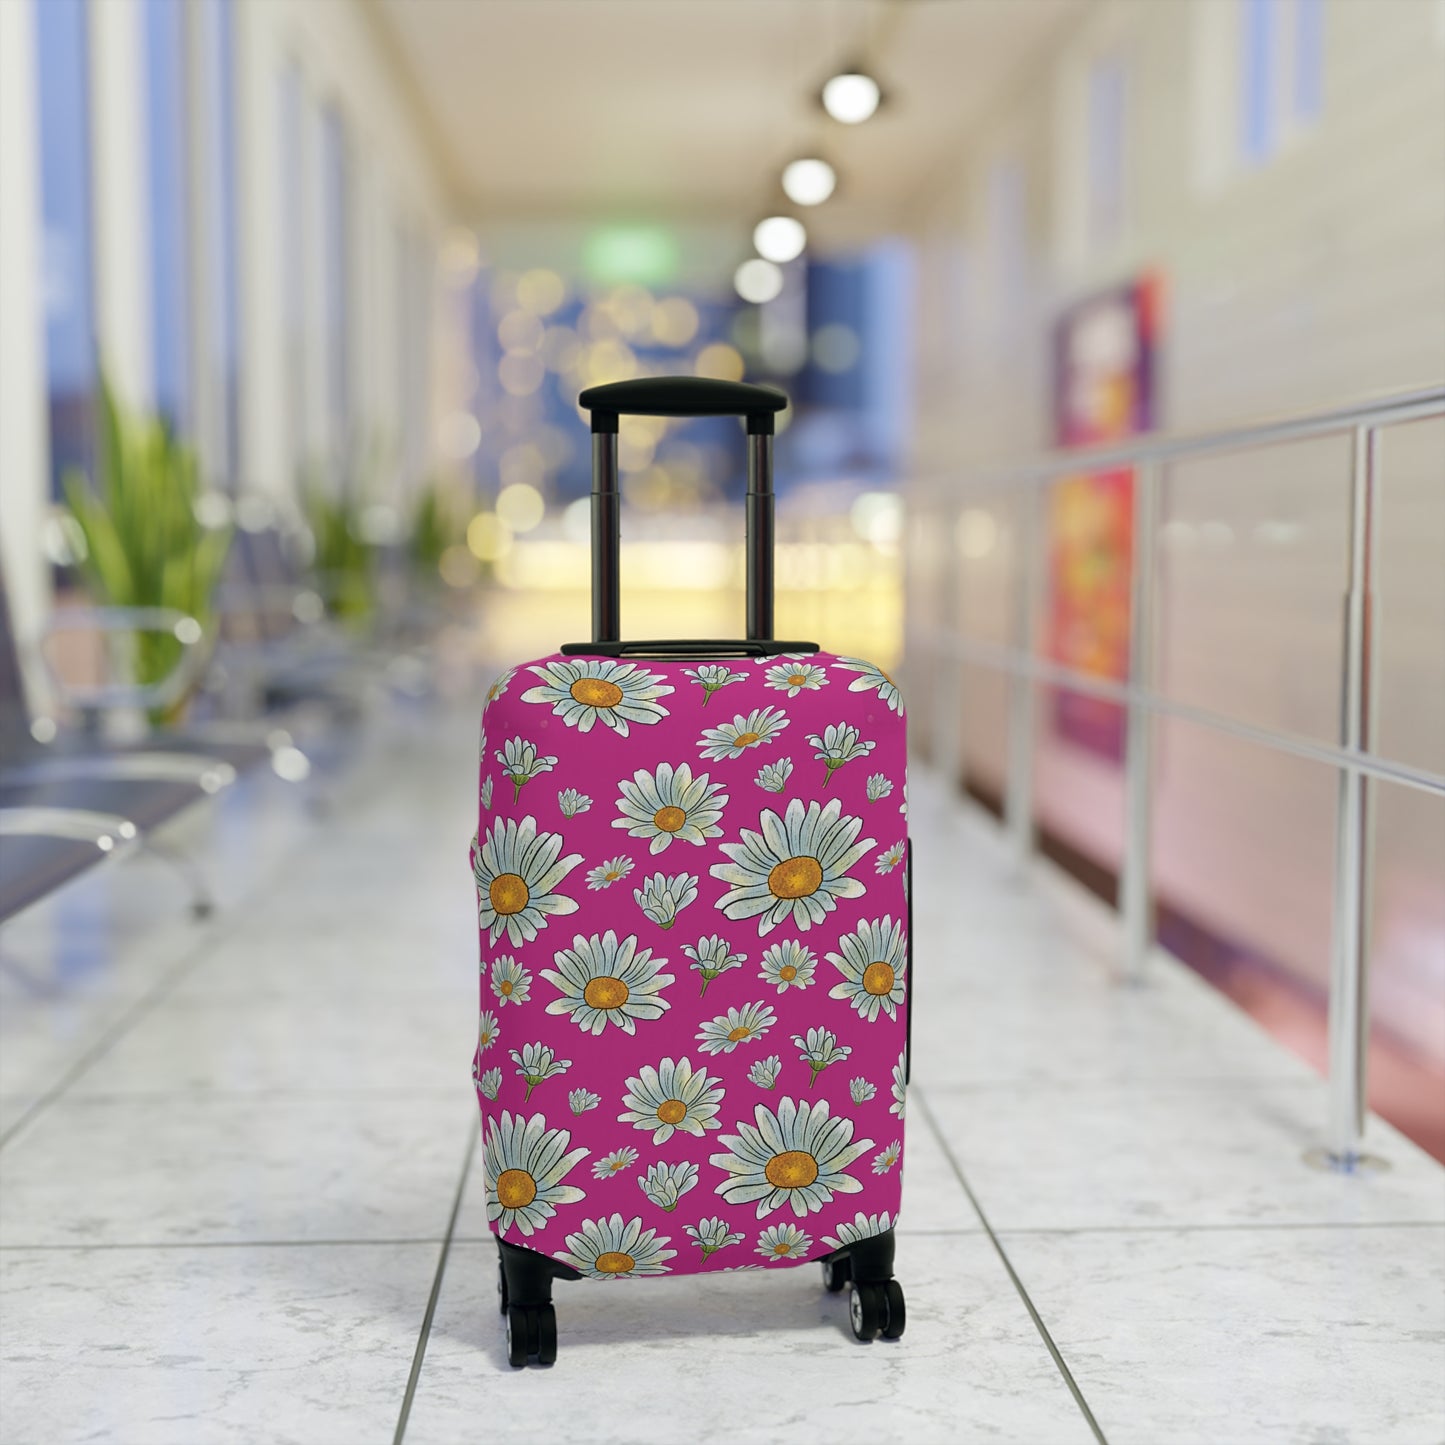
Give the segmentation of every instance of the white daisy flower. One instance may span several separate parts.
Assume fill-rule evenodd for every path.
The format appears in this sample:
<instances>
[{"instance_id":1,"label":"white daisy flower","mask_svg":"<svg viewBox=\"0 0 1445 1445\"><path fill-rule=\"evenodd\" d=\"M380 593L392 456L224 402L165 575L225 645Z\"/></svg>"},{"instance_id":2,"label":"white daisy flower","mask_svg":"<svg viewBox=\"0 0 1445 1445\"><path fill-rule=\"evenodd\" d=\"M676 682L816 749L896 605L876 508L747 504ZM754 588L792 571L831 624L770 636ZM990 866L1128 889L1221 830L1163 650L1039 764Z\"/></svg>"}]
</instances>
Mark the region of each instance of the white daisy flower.
<instances>
[{"instance_id":1,"label":"white daisy flower","mask_svg":"<svg viewBox=\"0 0 1445 1445\"><path fill-rule=\"evenodd\" d=\"M694 668L684 668L683 673L703 688L703 707L707 704L714 692L727 685L747 680L748 674L733 671L726 665L704 664Z\"/></svg>"},{"instance_id":2,"label":"white daisy flower","mask_svg":"<svg viewBox=\"0 0 1445 1445\"><path fill-rule=\"evenodd\" d=\"M528 1043L521 1050L513 1049L509 1051L510 1056L517 1065L516 1073L522 1077L528 1086L523 1101L529 1100L533 1089L548 1078L565 1073L571 1066L571 1060L556 1060L552 1049L539 1043Z\"/></svg>"},{"instance_id":3,"label":"white daisy flower","mask_svg":"<svg viewBox=\"0 0 1445 1445\"><path fill-rule=\"evenodd\" d=\"M767 1089L775 1088L781 1069L780 1056L772 1055L765 1059L756 1061L750 1067L748 1077L750 1082Z\"/></svg>"},{"instance_id":4,"label":"white daisy flower","mask_svg":"<svg viewBox=\"0 0 1445 1445\"><path fill-rule=\"evenodd\" d=\"M902 695L888 673L870 662L858 658L839 656L836 665L846 671L860 674L849 686L849 692L876 690L880 698L893 712L902 715L904 709Z\"/></svg>"},{"instance_id":5,"label":"white daisy flower","mask_svg":"<svg viewBox=\"0 0 1445 1445\"><path fill-rule=\"evenodd\" d=\"M629 836L650 839L650 850L654 855L665 850L676 839L701 847L707 838L720 836L723 830L717 826L729 797L720 784L710 783L707 772L694 779L689 763L672 764L663 762L653 771L637 769L632 779L623 779L617 806L623 817L613 820L612 827L627 829Z\"/></svg>"},{"instance_id":6,"label":"white daisy flower","mask_svg":"<svg viewBox=\"0 0 1445 1445\"><path fill-rule=\"evenodd\" d=\"M579 1231L565 1236L566 1250L558 1253L558 1258L587 1276L596 1279L612 1279L666 1274L669 1270L664 1261L675 1256L677 1251L664 1248L671 1240L666 1236L658 1237L654 1229L643 1229L640 1216L624 1223L621 1214L614 1214L609 1219L587 1220Z\"/></svg>"},{"instance_id":7,"label":"white daisy flower","mask_svg":"<svg viewBox=\"0 0 1445 1445\"><path fill-rule=\"evenodd\" d=\"M803 690L818 690L827 683L826 668L810 662L798 662L777 664L767 669L765 679L767 686L786 692L789 697L795 697Z\"/></svg>"},{"instance_id":8,"label":"white daisy flower","mask_svg":"<svg viewBox=\"0 0 1445 1445\"><path fill-rule=\"evenodd\" d=\"M875 870L878 875L885 875L891 873L903 862L906 852L906 843L900 840L877 856L875 864Z\"/></svg>"},{"instance_id":9,"label":"white daisy flower","mask_svg":"<svg viewBox=\"0 0 1445 1445\"><path fill-rule=\"evenodd\" d=\"M811 1071L809 1089L813 1087L820 1072L828 1066L846 1059L852 1052L851 1047L840 1045L834 1033L824 1028L810 1028L806 1036L794 1035L792 1041L799 1047L801 1060L809 1064Z\"/></svg>"},{"instance_id":10,"label":"white daisy flower","mask_svg":"<svg viewBox=\"0 0 1445 1445\"><path fill-rule=\"evenodd\" d=\"M765 1269L766 1265L751 1263L745 1263L724 1267L723 1272L729 1272L760 1271Z\"/></svg>"},{"instance_id":11,"label":"white daisy flower","mask_svg":"<svg viewBox=\"0 0 1445 1445\"><path fill-rule=\"evenodd\" d=\"M528 1000L532 974L511 955L502 955L495 960L491 973L491 990L498 999L501 1006L511 1002L519 1004Z\"/></svg>"},{"instance_id":12,"label":"white daisy flower","mask_svg":"<svg viewBox=\"0 0 1445 1445\"><path fill-rule=\"evenodd\" d=\"M529 1119L504 1111L499 1120L489 1120L483 1158L483 1170L488 1222L499 1222L498 1234L504 1234L515 1225L525 1235L530 1235L555 1214L557 1205L580 1202L586 1191L560 1182L589 1151L582 1147L567 1153L570 1135L565 1129L548 1129L544 1116L538 1112Z\"/></svg>"},{"instance_id":13,"label":"white daisy flower","mask_svg":"<svg viewBox=\"0 0 1445 1445\"><path fill-rule=\"evenodd\" d=\"M488 688L486 692L484 702L490 703L495 701L504 695L510 682L516 674L517 668L510 668L503 672Z\"/></svg>"},{"instance_id":14,"label":"white daisy flower","mask_svg":"<svg viewBox=\"0 0 1445 1445\"><path fill-rule=\"evenodd\" d=\"M519 737L514 737L506 742L503 748L496 751L493 756L503 767L503 773L514 785L514 802L519 801L522 787L536 777L553 769L557 761L556 755L539 756L536 745Z\"/></svg>"},{"instance_id":15,"label":"white daisy flower","mask_svg":"<svg viewBox=\"0 0 1445 1445\"><path fill-rule=\"evenodd\" d=\"M892 1170L898 1163L901 1156L902 1144L900 1140L895 1140L886 1148L874 1157L872 1168L874 1174L885 1174Z\"/></svg>"},{"instance_id":16,"label":"white daisy flower","mask_svg":"<svg viewBox=\"0 0 1445 1445\"><path fill-rule=\"evenodd\" d=\"M712 1054L733 1052L739 1045L761 1038L776 1021L772 1008L763 1003L750 1003L741 1008L729 1008L727 1015L719 1016L703 1024L696 1037L701 1043L703 1052Z\"/></svg>"},{"instance_id":17,"label":"white daisy flower","mask_svg":"<svg viewBox=\"0 0 1445 1445\"><path fill-rule=\"evenodd\" d=\"M599 1095L586 1089L579 1088L569 1092L569 1106L574 1115L580 1115L599 1106L601 1100Z\"/></svg>"},{"instance_id":18,"label":"white daisy flower","mask_svg":"<svg viewBox=\"0 0 1445 1445\"><path fill-rule=\"evenodd\" d=\"M899 1060L892 1069L892 1090L894 1102L890 1106L889 1112L901 1119L905 1117L906 1097L906 1074L904 1053L900 1052Z\"/></svg>"},{"instance_id":19,"label":"white daisy flower","mask_svg":"<svg viewBox=\"0 0 1445 1445\"><path fill-rule=\"evenodd\" d=\"M715 1116L725 1091L719 1081L703 1069L693 1070L689 1059L664 1058L658 1067L644 1066L636 1077L628 1077L623 1102L626 1110L618 1116L619 1122L629 1123L638 1129L653 1129L653 1144L665 1143L677 1129L702 1138L706 1130L720 1128Z\"/></svg>"},{"instance_id":20,"label":"white daisy flower","mask_svg":"<svg viewBox=\"0 0 1445 1445\"><path fill-rule=\"evenodd\" d=\"M848 762L867 755L876 746L872 740L860 741L859 729L844 722L827 726L822 734L809 734L806 740L816 748L815 757L825 762L825 777L823 786L827 787L836 771Z\"/></svg>"},{"instance_id":21,"label":"white daisy flower","mask_svg":"<svg viewBox=\"0 0 1445 1445\"><path fill-rule=\"evenodd\" d=\"M557 659L529 668L543 682L522 694L523 702L551 704L553 714L561 717L566 725L588 733L598 721L621 736L628 737L630 723L654 724L669 712L655 700L676 690L659 676L634 663L615 659Z\"/></svg>"},{"instance_id":22,"label":"white daisy flower","mask_svg":"<svg viewBox=\"0 0 1445 1445\"><path fill-rule=\"evenodd\" d=\"M622 880L633 870L634 864L633 860L626 856L618 856L590 869L586 876L589 890L594 891L609 887L612 883Z\"/></svg>"},{"instance_id":23,"label":"white daisy flower","mask_svg":"<svg viewBox=\"0 0 1445 1445\"><path fill-rule=\"evenodd\" d=\"M595 1162L593 1166L593 1177L600 1180L613 1177L627 1171L638 1159L638 1149L628 1146L612 1152Z\"/></svg>"},{"instance_id":24,"label":"white daisy flower","mask_svg":"<svg viewBox=\"0 0 1445 1445\"><path fill-rule=\"evenodd\" d=\"M500 1032L496 1015L486 1010L480 1012L479 1025L479 1031L478 1054L483 1053L495 1043Z\"/></svg>"},{"instance_id":25,"label":"white daisy flower","mask_svg":"<svg viewBox=\"0 0 1445 1445\"><path fill-rule=\"evenodd\" d=\"M902 791L902 799L899 806L899 810L902 815L907 816L908 812L908 787L906 779Z\"/></svg>"},{"instance_id":26,"label":"white daisy flower","mask_svg":"<svg viewBox=\"0 0 1445 1445\"><path fill-rule=\"evenodd\" d=\"M698 745L704 757L712 759L737 758L749 749L770 742L790 723L780 708L766 707L735 716L731 723L724 723L715 728L705 729Z\"/></svg>"},{"instance_id":27,"label":"white daisy flower","mask_svg":"<svg viewBox=\"0 0 1445 1445\"><path fill-rule=\"evenodd\" d=\"M642 887L634 889L634 898L649 919L664 929L670 929L674 924L677 914L697 897L698 877L683 873L671 877L658 872L645 880Z\"/></svg>"},{"instance_id":28,"label":"white daisy flower","mask_svg":"<svg viewBox=\"0 0 1445 1445\"><path fill-rule=\"evenodd\" d=\"M730 1206L757 1201L756 1217L760 1219L786 1204L800 1218L831 1203L835 1193L859 1193L864 1186L845 1171L874 1142L870 1139L853 1141L854 1122L845 1116L831 1116L826 1100L798 1101L782 1098L776 1114L760 1102L755 1109L756 1126L739 1121L737 1135L721 1135L718 1141L727 1151L710 1155L710 1161L730 1176L715 1189Z\"/></svg>"},{"instance_id":29,"label":"white daisy flower","mask_svg":"<svg viewBox=\"0 0 1445 1445\"><path fill-rule=\"evenodd\" d=\"M829 952L825 956L843 978L830 990L829 997L845 999L866 1021L875 1022L881 1009L893 1020L904 1000L906 991L907 949L902 924L885 915L881 920L863 921L854 932L841 936L838 954Z\"/></svg>"},{"instance_id":30,"label":"white daisy flower","mask_svg":"<svg viewBox=\"0 0 1445 1445\"><path fill-rule=\"evenodd\" d=\"M570 787L559 791L557 798L559 809L564 817L571 818L590 809L594 800L576 789Z\"/></svg>"},{"instance_id":31,"label":"white daisy flower","mask_svg":"<svg viewBox=\"0 0 1445 1445\"><path fill-rule=\"evenodd\" d=\"M685 1225L684 1231L702 1251L701 1257L704 1261L714 1252L741 1242L744 1238L744 1233L731 1231L723 1220L717 1217L710 1217L700 1221L695 1225Z\"/></svg>"},{"instance_id":32,"label":"white daisy flower","mask_svg":"<svg viewBox=\"0 0 1445 1445\"><path fill-rule=\"evenodd\" d=\"M759 977L765 982L775 985L779 994L790 988L804 989L812 982L816 964L815 956L807 947L794 940L768 946L763 953Z\"/></svg>"},{"instance_id":33,"label":"white daisy flower","mask_svg":"<svg viewBox=\"0 0 1445 1445\"><path fill-rule=\"evenodd\" d=\"M489 1100L493 1101L497 1098L502 1082L502 1071L500 1067L493 1067L481 1073L477 1081L480 1092Z\"/></svg>"},{"instance_id":34,"label":"white daisy flower","mask_svg":"<svg viewBox=\"0 0 1445 1445\"><path fill-rule=\"evenodd\" d=\"M657 1163L651 1166L645 1176L640 1176L638 1182L649 1202L669 1213L676 1208L681 1197L695 1187L698 1181L698 1165L693 1162L674 1164Z\"/></svg>"},{"instance_id":35,"label":"white daisy flower","mask_svg":"<svg viewBox=\"0 0 1445 1445\"><path fill-rule=\"evenodd\" d=\"M761 766L755 780L758 786L769 792L783 793L794 766L791 758L786 757L774 762L766 763Z\"/></svg>"},{"instance_id":36,"label":"white daisy flower","mask_svg":"<svg viewBox=\"0 0 1445 1445\"><path fill-rule=\"evenodd\" d=\"M549 916L570 914L578 910L577 901L553 891L582 860L582 854L561 855L563 835L538 831L534 817L521 819L497 820L473 853L473 870L478 890L479 925L489 931L489 941L495 943L504 930L513 946L532 941L547 924Z\"/></svg>"},{"instance_id":37,"label":"white daisy flower","mask_svg":"<svg viewBox=\"0 0 1445 1445\"><path fill-rule=\"evenodd\" d=\"M704 996L710 983L724 972L740 967L747 960L745 955L733 952L727 940L717 934L699 939L696 945L684 946L683 952L694 960L690 968L700 972L702 980L700 996Z\"/></svg>"},{"instance_id":38,"label":"white daisy flower","mask_svg":"<svg viewBox=\"0 0 1445 1445\"><path fill-rule=\"evenodd\" d=\"M490 810L492 806L494 780L492 774L487 774L482 781L480 788L480 798L483 808Z\"/></svg>"},{"instance_id":39,"label":"white daisy flower","mask_svg":"<svg viewBox=\"0 0 1445 1445\"><path fill-rule=\"evenodd\" d=\"M849 1086L851 1099L856 1104L862 1104L876 1096L876 1087L861 1076L851 1080Z\"/></svg>"},{"instance_id":40,"label":"white daisy flower","mask_svg":"<svg viewBox=\"0 0 1445 1445\"><path fill-rule=\"evenodd\" d=\"M888 796L893 791L893 783L884 773L877 773L869 776L866 785L867 799L870 803L878 801Z\"/></svg>"},{"instance_id":41,"label":"white daisy flower","mask_svg":"<svg viewBox=\"0 0 1445 1445\"><path fill-rule=\"evenodd\" d=\"M887 1212L869 1216L859 1211L852 1222L846 1222L838 1226L836 1236L823 1236L823 1242L831 1251L860 1243L866 1239L880 1235L895 1227L895 1219Z\"/></svg>"},{"instance_id":42,"label":"white daisy flower","mask_svg":"<svg viewBox=\"0 0 1445 1445\"><path fill-rule=\"evenodd\" d=\"M759 831L742 828L740 842L717 845L732 861L711 866L711 875L731 885L717 905L728 918L735 920L759 916L759 937L791 917L796 928L807 930L836 908L838 898L858 898L866 892L864 883L846 875L874 843L872 837L857 841L863 820L841 815L841 800L835 799L824 806L815 800L806 805L795 797L781 818L771 810L762 811Z\"/></svg>"},{"instance_id":43,"label":"white daisy flower","mask_svg":"<svg viewBox=\"0 0 1445 1445\"><path fill-rule=\"evenodd\" d=\"M812 1238L796 1225L791 1223L770 1226L760 1233L755 1253L766 1257L770 1263L784 1260L805 1258L812 1245Z\"/></svg>"},{"instance_id":44,"label":"white daisy flower","mask_svg":"<svg viewBox=\"0 0 1445 1445\"><path fill-rule=\"evenodd\" d=\"M673 975L657 972L668 961L653 957L650 949L637 950L637 937L630 934L620 943L615 932L609 929L604 935L574 936L572 947L554 953L555 970L541 970L541 975L563 995L546 1006L549 1014L568 1014L581 1030L599 1036L609 1022L631 1035L635 1033L637 1020L657 1020L671 1005L658 994L675 980Z\"/></svg>"}]
</instances>

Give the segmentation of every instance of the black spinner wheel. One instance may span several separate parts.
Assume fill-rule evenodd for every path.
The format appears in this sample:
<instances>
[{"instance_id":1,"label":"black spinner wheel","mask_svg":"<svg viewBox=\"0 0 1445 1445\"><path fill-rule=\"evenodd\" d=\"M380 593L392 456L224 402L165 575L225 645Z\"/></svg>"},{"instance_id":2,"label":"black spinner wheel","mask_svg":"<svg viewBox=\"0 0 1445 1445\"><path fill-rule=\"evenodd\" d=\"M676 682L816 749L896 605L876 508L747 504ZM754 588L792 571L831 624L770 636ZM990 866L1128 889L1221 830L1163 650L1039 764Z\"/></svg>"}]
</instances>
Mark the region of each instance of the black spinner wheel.
<instances>
[{"instance_id":1,"label":"black spinner wheel","mask_svg":"<svg viewBox=\"0 0 1445 1445\"><path fill-rule=\"evenodd\" d=\"M883 1286L886 1304L887 1320L882 1330L883 1339L895 1340L901 1338L904 1333L906 1325L906 1312L905 1299L901 1286L896 1279L889 1279Z\"/></svg>"},{"instance_id":2,"label":"black spinner wheel","mask_svg":"<svg viewBox=\"0 0 1445 1445\"><path fill-rule=\"evenodd\" d=\"M557 1331L555 1309L551 1304L538 1307L535 1312L536 1322L537 1359L540 1365L549 1366L555 1363L557 1356Z\"/></svg>"},{"instance_id":3,"label":"black spinner wheel","mask_svg":"<svg viewBox=\"0 0 1445 1445\"><path fill-rule=\"evenodd\" d=\"M879 1336L887 1320L887 1298L884 1286L871 1283L860 1283L855 1281L850 1284L849 1304L850 1322L855 1338L862 1342L871 1342Z\"/></svg>"},{"instance_id":4,"label":"black spinner wheel","mask_svg":"<svg viewBox=\"0 0 1445 1445\"><path fill-rule=\"evenodd\" d=\"M525 1367L530 1353L528 1311L516 1306L510 1306L507 1310L506 1338L509 1364L515 1368Z\"/></svg>"},{"instance_id":5,"label":"black spinner wheel","mask_svg":"<svg viewBox=\"0 0 1445 1445\"><path fill-rule=\"evenodd\" d=\"M847 1288L852 1276L851 1263L848 1257L846 1255L836 1258L826 1258L821 1261L824 1287L830 1293L838 1293Z\"/></svg>"},{"instance_id":6,"label":"black spinner wheel","mask_svg":"<svg viewBox=\"0 0 1445 1445\"><path fill-rule=\"evenodd\" d=\"M509 1306L509 1295L505 1270L499 1258L498 1269L498 1281L497 1288L499 1299L499 1310L502 1315L506 1316Z\"/></svg>"}]
</instances>

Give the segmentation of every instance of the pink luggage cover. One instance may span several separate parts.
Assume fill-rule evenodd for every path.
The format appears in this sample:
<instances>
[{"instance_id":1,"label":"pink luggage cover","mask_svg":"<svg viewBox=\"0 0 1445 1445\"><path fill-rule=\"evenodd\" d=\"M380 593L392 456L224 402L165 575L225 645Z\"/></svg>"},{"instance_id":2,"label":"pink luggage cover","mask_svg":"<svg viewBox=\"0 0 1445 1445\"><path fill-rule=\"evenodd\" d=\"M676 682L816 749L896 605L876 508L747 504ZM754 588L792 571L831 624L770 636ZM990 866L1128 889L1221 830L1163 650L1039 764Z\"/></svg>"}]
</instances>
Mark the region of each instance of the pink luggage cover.
<instances>
[{"instance_id":1,"label":"pink luggage cover","mask_svg":"<svg viewBox=\"0 0 1445 1445\"><path fill-rule=\"evenodd\" d=\"M861 659L818 653L703 662L557 655L507 671L490 688L482 722L479 831L470 849L479 905L481 1015L473 1072L482 1117L487 1220L496 1234L600 1279L796 1264L894 1226L901 1193L907 991L906 756L902 698L886 672Z\"/></svg>"}]
</instances>

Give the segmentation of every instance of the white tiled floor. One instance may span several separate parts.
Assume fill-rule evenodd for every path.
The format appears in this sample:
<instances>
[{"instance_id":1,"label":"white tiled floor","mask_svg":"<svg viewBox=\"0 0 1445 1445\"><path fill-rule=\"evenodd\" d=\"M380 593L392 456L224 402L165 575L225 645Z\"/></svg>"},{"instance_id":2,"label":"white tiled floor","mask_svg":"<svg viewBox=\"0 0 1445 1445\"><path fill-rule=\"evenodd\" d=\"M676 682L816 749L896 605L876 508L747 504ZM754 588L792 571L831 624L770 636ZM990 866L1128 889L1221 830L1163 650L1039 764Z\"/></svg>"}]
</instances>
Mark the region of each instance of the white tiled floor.
<instances>
[{"instance_id":1,"label":"white tiled floor","mask_svg":"<svg viewBox=\"0 0 1445 1445\"><path fill-rule=\"evenodd\" d=\"M911 1442L1171 1442L1425 1445L1445 1439L1445 1172L1377 1121L1370 1140L1392 1169L1359 1179L1313 1173L1300 1162L1326 1111L1320 1082L1193 976L1162 958L1148 987L1124 991L1107 980L1112 920L1066 884L1011 872L987 824L914 786L918 1015L899 1262L911 1319L903 1342L859 1347L812 1271L657 1281L618 1289L558 1288L562 1354L553 1371L507 1369L494 1299L495 1256L480 1207L468 1062L474 1029L475 957L466 843L471 831L472 715L397 715L328 820L317 824L270 785L249 786L187 834L214 859L224 909L204 926L187 922L162 870L145 859L119 865L11 925L0 950L0 1443L386 1442L403 1426L408 1445L522 1438L579 1442Z\"/></svg>"}]
</instances>

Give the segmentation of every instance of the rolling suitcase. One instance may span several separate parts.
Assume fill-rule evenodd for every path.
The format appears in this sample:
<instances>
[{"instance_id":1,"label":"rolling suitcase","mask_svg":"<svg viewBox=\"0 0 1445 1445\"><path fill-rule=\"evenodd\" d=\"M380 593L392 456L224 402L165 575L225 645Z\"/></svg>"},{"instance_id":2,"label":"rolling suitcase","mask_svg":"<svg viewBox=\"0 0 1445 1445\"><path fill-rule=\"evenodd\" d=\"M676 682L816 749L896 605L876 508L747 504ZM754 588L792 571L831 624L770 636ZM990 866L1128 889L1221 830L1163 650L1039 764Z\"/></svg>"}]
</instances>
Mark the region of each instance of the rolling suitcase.
<instances>
[{"instance_id":1,"label":"rolling suitcase","mask_svg":"<svg viewBox=\"0 0 1445 1445\"><path fill-rule=\"evenodd\" d=\"M908 1070L909 924L905 730L901 695L883 669L806 643L773 641L772 432L787 398L771 388L689 378L651 378L589 388L579 399L593 419L593 640L507 671L489 689L482 722L479 828L470 850L479 908L481 1013L473 1073L481 1114L486 1215L499 1244L499 1286L512 1366L556 1360L553 1279L601 1281L821 1263L827 1290L849 1289L852 1330L861 1341L904 1333L904 1295L892 1274ZM741 415L748 425L746 641L620 641L617 435L619 415Z\"/></svg>"}]
</instances>

